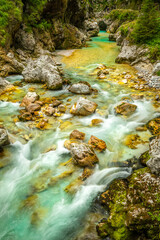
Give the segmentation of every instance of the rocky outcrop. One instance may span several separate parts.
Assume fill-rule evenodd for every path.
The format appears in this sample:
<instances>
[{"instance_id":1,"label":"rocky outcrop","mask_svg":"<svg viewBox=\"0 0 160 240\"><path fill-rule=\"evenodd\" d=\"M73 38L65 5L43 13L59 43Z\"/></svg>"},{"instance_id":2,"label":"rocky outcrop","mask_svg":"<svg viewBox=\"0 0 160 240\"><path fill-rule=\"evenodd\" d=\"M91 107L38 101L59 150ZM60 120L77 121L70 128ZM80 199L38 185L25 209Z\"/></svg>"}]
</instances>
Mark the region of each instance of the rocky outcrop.
<instances>
[{"instance_id":1,"label":"rocky outcrop","mask_svg":"<svg viewBox=\"0 0 160 240\"><path fill-rule=\"evenodd\" d=\"M137 107L136 105L125 102L122 102L121 104L115 107L115 109L116 113L122 115L126 116L130 116L132 114L136 111Z\"/></svg>"},{"instance_id":2,"label":"rocky outcrop","mask_svg":"<svg viewBox=\"0 0 160 240\"><path fill-rule=\"evenodd\" d=\"M8 135L6 130L2 128L0 128L0 148L4 146L9 144L9 140Z\"/></svg>"},{"instance_id":3,"label":"rocky outcrop","mask_svg":"<svg viewBox=\"0 0 160 240\"><path fill-rule=\"evenodd\" d=\"M80 82L72 84L70 88L69 89L70 92L77 94L82 94L87 95L92 93L92 89L89 83L84 81L80 81Z\"/></svg>"},{"instance_id":4,"label":"rocky outcrop","mask_svg":"<svg viewBox=\"0 0 160 240\"><path fill-rule=\"evenodd\" d=\"M81 167L93 167L94 165L95 164L99 162L99 161L91 146L87 144L83 143L72 143L70 149L73 160L75 164Z\"/></svg>"},{"instance_id":5,"label":"rocky outcrop","mask_svg":"<svg viewBox=\"0 0 160 240\"><path fill-rule=\"evenodd\" d=\"M97 107L97 104L94 102L90 101L87 99L80 97L78 101L72 106L71 111L70 109L71 114L76 115L86 116L94 113Z\"/></svg>"},{"instance_id":6,"label":"rocky outcrop","mask_svg":"<svg viewBox=\"0 0 160 240\"><path fill-rule=\"evenodd\" d=\"M159 240L159 222L158 218L160 205L158 195L159 197L159 183L160 179L150 172L151 171L147 168L137 170L129 177L125 180L115 180L110 186L108 190L101 195L100 200L103 206L109 210L110 214L108 219L104 219L98 224L97 229L99 235L103 238L109 236L114 240L143 239L150 239Z\"/></svg>"},{"instance_id":7,"label":"rocky outcrop","mask_svg":"<svg viewBox=\"0 0 160 240\"><path fill-rule=\"evenodd\" d=\"M54 90L63 88L62 87L62 79L61 72L56 63L51 56L45 55L43 55L38 58L34 60L32 59L30 59L26 67L22 73L26 82L42 83L46 83L48 88Z\"/></svg>"},{"instance_id":8,"label":"rocky outcrop","mask_svg":"<svg viewBox=\"0 0 160 240\"><path fill-rule=\"evenodd\" d=\"M150 168L151 172L155 174L160 175L160 135L159 135L155 137L150 140L150 146L149 155L152 157L147 161L146 165Z\"/></svg>"},{"instance_id":9,"label":"rocky outcrop","mask_svg":"<svg viewBox=\"0 0 160 240\"><path fill-rule=\"evenodd\" d=\"M72 133L70 135L70 139L74 139L83 140L85 139L85 133L81 132L77 130L76 130L72 131Z\"/></svg>"},{"instance_id":10,"label":"rocky outcrop","mask_svg":"<svg viewBox=\"0 0 160 240\"><path fill-rule=\"evenodd\" d=\"M93 37L98 36L98 34L100 30L97 22L89 20L86 20L84 23L84 27L87 32L87 33L89 37Z\"/></svg>"}]
</instances>

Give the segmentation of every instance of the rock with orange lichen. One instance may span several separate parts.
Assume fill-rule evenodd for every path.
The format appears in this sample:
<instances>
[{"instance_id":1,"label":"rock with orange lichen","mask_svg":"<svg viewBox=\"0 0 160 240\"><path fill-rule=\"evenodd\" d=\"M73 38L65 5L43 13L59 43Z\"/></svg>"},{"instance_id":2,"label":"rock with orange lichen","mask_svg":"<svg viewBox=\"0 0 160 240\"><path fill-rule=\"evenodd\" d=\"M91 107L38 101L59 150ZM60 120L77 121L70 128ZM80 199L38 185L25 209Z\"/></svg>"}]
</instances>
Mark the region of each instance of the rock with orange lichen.
<instances>
[{"instance_id":1,"label":"rock with orange lichen","mask_svg":"<svg viewBox=\"0 0 160 240\"><path fill-rule=\"evenodd\" d=\"M92 167L97 163L99 162L98 158L95 153L93 149L89 144L83 143L72 143L71 145L71 149L70 149L74 164L79 166L82 167Z\"/></svg>"},{"instance_id":2,"label":"rock with orange lichen","mask_svg":"<svg viewBox=\"0 0 160 240\"><path fill-rule=\"evenodd\" d=\"M42 119L41 121L36 124L36 128L38 128L42 130L49 128L48 127L48 120L46 119Z\"/></svg>"},{"instance_id":3,"label":"rock with orange lichen","mask_svg":"<svg viewBox=\"0 0 160 240\"><path fill-rule=\"evenodd\" d=\"M58 111L62 113L65 113L66 111L66 106L65 106L62 104L61 103L58 107Z\"/></svg>"},{"instance_id":4,"label":"rock with orange lichen","mask_svg":"<svg viewBox=\"0 0 160 240\"><path fill-rule=\"evenodd\" d=\"M71 114L75 115L86 116L90 115L94 113L97 107L97 104L94 102L90 101L87 99L80 97L77 102L73 105L70 111Z\"/></svg>"},{"instance_id":5,"label":"rock with orange lichen","mask_svg":"<svg viewBox=\"0 0 160 240\"><path fill-rule=\"evenodd\" d=\"M84 181L93 174L93 170L89 168L85 167L87 168L84 168L82 175L78 178L83 181Z\"/></svg>"},{"instance_id":6,"label":"rock with orange lichen","mask_svg":"<svg viewBox=\"0 0 160 240\"><path fill-rule=\"evenodd\" d=\"M150 132L154 135L160 134L160 117L156 117L158 118L153 119L146 124L148 125L146 125Z\"/></svg>"},{"instance_id":7,"label":"rock with orange lichen","mask_svg":"<svg viewBox=\"0 0 160 240\"><path fill-rule=\"evenodd\" d=\"M93 119L91 122L91 126L96 126L101 124L102 122L103 124L103 120L99 119Z\"/></svg>"},{"instance_id":8,"label":"rock with orange lichen","mask_svg":"<svg viewBox=\"0 0 160 240\"><path fill-rule=\"evenodd\" d=\"M105 150L107 148L106 143L102 140L92 135L90 139L89 140L88 144L90 145L97 150L101 152Z\"/></svg>"},{"instance_id":9,"label":"rock with orange lichen","mask_svg":"<svg viewBox=\"0 0 160 240\"><path fill-rule=\"evenodd\" d=\"M76 130L72 131L72 133L70 135L70 139L75 139L82 140L82 142L85 138L85 133L81 132L77 130Z\"/></svg>"},{"instance_id":10,"label":"rock with orange lichen","mask_svg":"<svg viewBox=\"0 0 160 240\"><path fill-rule=\"evenodd\" d=\"M44 111L47 116L51 116L55 113L55 109L52 107L46 107L44 110Z\"/></svg>"},{"instance_id":11,"label":"rock with orange lichen","mask_svg":"<svg viewBox=\"0 0 160 240\"><path fill-rule=\"evenodd\" d=\"M136 105L125 102L122 102L121 104L115 107L115 109L116 113L122 115L126 116L130 116L132 114L136 111L137 107Z\"/></svg>"},{"instance_id":12,"label":"rock with orange lichen","mask_svg":"<svg viewBox=\"0 0 160 240\"><path fill-rule=\"evenodd\" d=\"M123 144L132 149L137 149L137 145L144 143L145 143L140 137L138 134L131 134L127 136L126 135L126 139L125 137Z\"/></svg>"}]
</instances>

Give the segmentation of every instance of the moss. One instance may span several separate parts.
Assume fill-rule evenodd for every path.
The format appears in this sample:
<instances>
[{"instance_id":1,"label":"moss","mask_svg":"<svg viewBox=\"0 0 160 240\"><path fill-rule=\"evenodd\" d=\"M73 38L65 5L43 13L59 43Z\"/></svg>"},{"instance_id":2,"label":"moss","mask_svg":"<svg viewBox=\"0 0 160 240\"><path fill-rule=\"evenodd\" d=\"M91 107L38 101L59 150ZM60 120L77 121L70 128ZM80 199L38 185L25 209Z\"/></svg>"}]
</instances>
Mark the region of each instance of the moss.
<instances>
[{"instance_id":1,"label":"moss","mask_svg":"<svg viewBox=\"0 0 160 240\"><path fill-rule=\"evenodd\" d=\"M107 15L106 16L107 19L111 19L113 21L118 19L121 23L128 21L132 21L136 19L138 16L138 11L137 11L130 9L117 9L113 10Z\"/></svg>"},{"instance_id":2,"label":"moss","mask_svg":"<svg viewBox=\"0 0 160 240\"><path fill-rule=\"evenodd\" d=\"M146 162L150 159L150 156L149 151L144 152L142 155L141 155L139 159L142 165L146 166Z\"/></svg>"}]
</instances>

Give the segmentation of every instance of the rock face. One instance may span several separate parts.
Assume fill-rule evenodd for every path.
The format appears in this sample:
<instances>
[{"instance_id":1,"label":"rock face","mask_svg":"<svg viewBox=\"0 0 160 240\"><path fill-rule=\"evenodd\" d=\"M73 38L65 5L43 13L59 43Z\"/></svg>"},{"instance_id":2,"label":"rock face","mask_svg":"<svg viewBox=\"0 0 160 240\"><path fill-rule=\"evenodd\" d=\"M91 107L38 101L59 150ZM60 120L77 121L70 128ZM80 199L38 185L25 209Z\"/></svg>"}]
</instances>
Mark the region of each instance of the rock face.
<instances>
[{"instance_id":1,"label":"rock face","mask_svg":"<svg viewBox=\"0 0 160 240\"><path fill-rule=\"evenodd\" d=\"M115 108L116 113L121 115L128 116L132 114L136 111L137 107L136 105L125 102L122 102L121 104L116 107Z\"/></svg>"},{"instance_id":2,"label":"rock face","mask_svg":"<svg viewBox=\"0 0 160 240\"><path fill-rule=\"evenodd\" d=\"M84 22L84 26L87 32L89 37L93 37L98 36L99 30L100 30L97 22L87 20Z\"/></svg>"},{"instance_id":3,"label":"rock face","mask_svg":"<svg viewBox=\"0 0 160 240\"><path fill-rule=\"evenodd\" d=\"M87 95L92 93L92 89L89 83L85 82L81 82L83 81L76 83L72 84L72 85L69 89L70 92L77 94L83 94Z\"/></svg>"},{"instance_id":4,"label":"rock face","mask_svg":"<svg viewBox=\"0 0 160 240\"><path fill-rule=\"evenodd\" d=\"M91 114L94 113L97 107L97 104L94 102L88 100L84 98L80 97L78 101L73 105L70 112L72 113L70 114L77 115L86 116Z\"/></svg>"},{"instance_id":5,"label":"rock face","mask_svg":"<svg viewBox=\"0 0 160 240\"><path fill-rule=\"evenodd\" d=\"M6 80L0 77L0 91L4 89L6 88L4 87L6 87L11 84Z\"/></svg>"},{"instance_id":6,"label":"rock face","mask_svg":"<svg viewBox=\"0 0 160 240\"><path fill-rule=\"evenodd\" d=\"M153 70L153 75L160 75L160 62L156 64Z\"/></svg>"},{"instance_id":7,"label":"rock face","mask_svg":"<svg viewBox=\"0 0 160 240\"><path fill-rule=\"evenodd\" d=\"M33 60L29 61L26 67L22 73L26 82L45 83L47 84L48 89L56 90L57 89L61 89L62 87L62 79L60 71L52 57L47 55L43 55L41 56L35 60Z\"/></svg>"},{"instance_id":8,"label":"rock face","mask_svg":"<svg viewBox=\"0 0 160 240\"><path fill-rule=\"evenodd\" d=\"M125 180L116 180L112 183L107 191L102 194L100 200L103 206L104 206L110 211L110 215L108 219L104 219L98 224L97 228L99 235L103 238L109 236L114 240L143 239L150 239L159 240L159 224L158 217L160 204L157 196L159 195L159 184L160 178L158 178L153 174L152 174L148 168L144 168L135 171L132 175Z\"/></svg>"},{"instance_id":9,"label":"rock face","mask_svg":"<svg viewBox=\"0 0 160 240\"><path fill-rule=\"evenodd\" d=\"M103 151L107 148L106 143L102 140L94 136L90 136L92 137L90 138L88 144L90 145L97 150L101 152Z\"/></svg>"},{"instance_id":10,"label":"rock face","mask_svg":"<svg viewBox=\"0 0 160 240\"><path fill-rule=\"evenodd\" d=\"M35 45L36 45L36 41L32 32L28 32L26 31L22 28L16 33L15 38L15 46L17 46L17 48L21 48L23 49L31 52L34 51Z\"/></svg>"},{"instance_id":11,"label":"rock face","mask_svg":"<svg viewBox=\"0 0 160 240\"><path fill-rule=\"evenodd\" d=\"M6 130L2 128L0 128L0 147L2 147L9 144L9 140L8 135Z\"/></svg>"},{"instance_id":12,"label":"rock face","mask_svg":"<svg viewBox=\"0 0 160 240\"><path fill-rule=\"evenodd\" d=\"M160 175L160 135L157 136L151 139L150 144L150 149L149 153L151 157L149 160L150 161L147 161L146 165L150 168L151 172L155 174Z\"/></svg>"},{"instance_id":13,"label":"rock face","mask_svg":"<svg viewBox=\"0 0 160 240\"><path fill-rule=\"evenodd\" d=\"M93 167L94 165L95 164L99 162L99 161L91 146L87 144L83 143L72 143L70 149L73 160L75 164L81 167Z\"/></svg>"},{"instance_id":14,"label":"rock face","mask_svg":"<svg viewBox=\"0 0 160 240\"><path fill-rule=\"evenodd\" d=\"M152 76L149 81L149 85L152 89L153 88L159 89L160 87L160 76Z\"/></svg>"}]
</instances>

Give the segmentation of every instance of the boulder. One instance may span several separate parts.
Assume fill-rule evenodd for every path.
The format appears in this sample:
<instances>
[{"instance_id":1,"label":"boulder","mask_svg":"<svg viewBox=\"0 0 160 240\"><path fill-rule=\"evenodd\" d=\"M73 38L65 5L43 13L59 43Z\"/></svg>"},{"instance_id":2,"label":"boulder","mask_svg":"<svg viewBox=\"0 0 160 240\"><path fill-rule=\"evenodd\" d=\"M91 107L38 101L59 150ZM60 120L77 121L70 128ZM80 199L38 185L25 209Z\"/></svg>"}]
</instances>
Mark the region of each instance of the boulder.
<instances>
[{"instance_id":1,"label":"boulder","mask_svg":"<svg viewBox=\"0 0 160 240\"><path fill-rule=\"evenodd\" d=\"M58 111L62 113L65 113L66 111L66 106L62 104L61 103L58 107Z\"/></svg>"},{"instance_id":2,"label":"boulder","mask_svg":"<svg viewBox=\"0 0 160 240\"><path fill-rule=\"evenodd\" d=\"M69 89L70 92L77 94L86 94L84 95L90 94L92 93L92 89L89 83L85 82L78 82L80 83L76 83L72 84L70 88Z\"/></svg>"},{"instance_id":3,"label":"boulder","mask_svg":"<svg viewBox=\"0 0 160 240\"><path fill-rule=\"evenodd\" d=\"M39 111L41 108L42 107L38 104L36 103L33 103L29 104L26 108L26 110L30 113L34 113L35 111Z\"/></svg>"},{"instance_id":4,"label":"boulder","mask_svg":"<svg viewBox=\"0 0 160 240\"><path fill-rule=\"evenodd\" d=\"M9 144L9 140L8 135L6 130L2 128L0 128L0 147L2 147Z\"/></svg>"},{"instance_id":5,"label":"boulder","mask_svg":"<svg viewBox=\"0 0 160 240\"><path fill-rule=\"evenodd\" d=\"M39 95L35 92L28 92L23 99L21 105L23 107L29 106L32 102L33 103L39 99Z\"/></svg>"},{"instance_id":6,"label":"boulder","mask_svg":"<svg viewBox=\"0 0 160 240\"><path fill-rule=\"evenodd\" d=\"M92 146L92 148L94 148L99 151L101 152L105 150L107 148L106 143L102 140L92 135L90 139L89 140L88 144Z\"/></svg>"},{"instance_id":7,"label":"boulder","mask_svg":"<svg viewBox=\"0 0 160 240\"><path fill-rule=\"evenodd\" d=\"M99 162L99 161L91 146L87 144L83 143L72 143L70 149L73 161L75 164L81 167L93 167L94 165L95 164Z\"/></svg>"},{"instance_id":8,"label":"boulder","mask_svg":"<svg viewBox=\"0 0 160 240\"><path fill-rule=\"evenodd\" d=\"M115 108L116 113L122 115L126 116L130 116L132 114L136 111L137 107L136 105L125 102L122 102L121 104L116 107Z\"/></svg>"},{"instance_id":9,"label":"boulder","mask_svg":"<svg viewBox=\"0 0 160 240\"><path fill-rule=\"evenodd\" d=\"M85 20L84 24L84 28L85 28L87 32L89 37L93 37L98 36L99 31L99 27L97 22L88 20Z\"/></svg>"},{"instance_id":10,"label":"boulder","mask_svg":"<svg viewBox=\"0 0 160 240\"><path fill-rule=\"evenodd\" d=\"M40 57L34 60L32 59L30 59L26 67L22 73L23 77L24 75L24 80L27 82L42 83L46 83L48 88L49 89L54 90L63 88L62 87L62 78L60 70L51 56L45 55L41 55Z\"/></svg>"},{"instance_id":11,"label":"boulder","mask_svg":"<svg viewBox=\"0 0 160 240\"><path fill-rule=\"evenodd\" d=\"M48 107L44 109L45 113L47 116L51 116L55 113L55 109L52 107Z\"/></svg>"},{"instance_id":12,"label":"boulder","mask_svg":"<svg viewBox=\"0 0 160 240\"><path fill-rule=\"evenodd\" d=\"M160 134L160 117L156 117L158 118L155 118L149 121L146 126L147 126L147 128L153 135Z\"/></svg>"},{"instance_id":13,"label":"boulder","mask_svg":"<svg viewBox=\"0 0 160 240\"><path fill-rule=\"evenodd\" d=\"M72 131L72 133L70 135L70 139L74 139L83 140L85 139L85 133L81 132L77 130L76 130Z\"/></svg>"},{"instance_id":14,"label":"boulder","mask_svg":"<svg viewBox=\"0 0 160 240\"><path fill-rule=\"evenodd\" d=\"M149 155L152 157L148 160L150 161L147 161L146 165L150 168L151 172L156 174L159 175L160 175L160 135L157 136L153 138L151 138L150 142L150 146Z\"/></svg>"},{"instance_id":15,"label":"boulder","mask_svg":"<svg viewBox=\"0 0 160 240\"><path fill-rule=\"evenodd\" d=\"M0 77L0 90L5 88L6 86L11 85L9 84L11 83L6 80Z\"/></svg>"},{"instance_id":16,"label":"boulder","mask_svg":"<svg viewBox=\"0 0 160 240\"><path fill-rule=\"evenodd\" d=\"M94 113L97 107L97 104L94 102L88 100L84 98L80 97L78 101L73 105L70 111L71 114L76 115L86 116L91 114Z\"/></svg>"}]
</instances>

